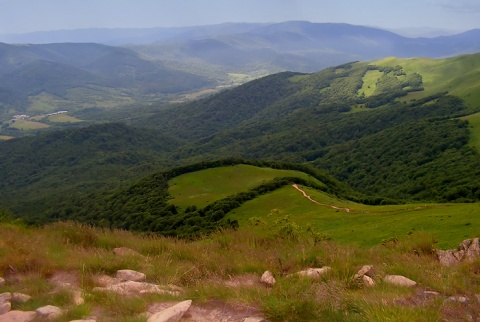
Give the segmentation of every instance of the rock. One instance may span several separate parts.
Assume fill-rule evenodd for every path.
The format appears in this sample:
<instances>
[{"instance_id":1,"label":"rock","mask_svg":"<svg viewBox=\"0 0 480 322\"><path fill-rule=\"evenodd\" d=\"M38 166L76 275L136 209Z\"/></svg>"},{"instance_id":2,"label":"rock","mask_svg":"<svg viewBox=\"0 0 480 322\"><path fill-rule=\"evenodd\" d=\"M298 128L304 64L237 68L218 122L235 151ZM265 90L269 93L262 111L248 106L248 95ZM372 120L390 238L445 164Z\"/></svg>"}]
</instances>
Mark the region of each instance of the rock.
<instances>
[{"instance_id":1,"label":"rock","mask_svg":"<svg viewBox=\"0 0 480 322\"><path fill-rule=\"evenodd\" d=\"M41 307L36 310L37 315L40 319L49 321L54 320L61 316L63 313L61 309L55 306L50 305L46 305L48 306Z\"/></svg>"},{"instance_id":2,"label":"rock","mask_svg":"<svg viewBox=\"0 0 480 322\"><path fill-rule=\"evenodd\" d=\"M9 302L5 302L0 304L0 315L7 313L11 310L11 303Z\"/></svg>"},{"instance_id":3,"label":"rock","mask_svg":"<svg viewBox=\"0 0 480 322\"><path fill-rule=\"evenodd\" d=\"M276 283L276 281L273 275L270 271L266 271L262 274L261 279L261 283L268 287L273 287Z\"/></svg>"},{"instance_id":4,"label":"rock","mask_svg":"<svg viewBox=\"0 0 480 322\"><path fill-rule=\"evenodd\" d=\"M374 276L374 267L371 265L364 265L355 275L354 277L355 279L363 277L365 275L371 278L375 277Z\"/></svg>"},{"instance_id":5,"label":"rock","mask_svg":"<svg viewBox=\"0 0 480 322\"><path fill-rule=\"evenodd\" d=\"M5 284L5 279L1 277L0 278L0 287L4 286Z\"/></svg>"},{"instance_id":6,"label":"rock","mask_svg":"<svg viewBox=\"0 0 480 322\"><path fill-rule=\"evenodd\" d=\"M95 283L101 286L108 286L120 283L121 281L120 279L114 278L107 275L100 275L96 277L95 276L94 281Z\"/></svg>"},{"instance_id":7,"label":"rock","mask_svg":"<svg viewBox=\"0 0 480 322\"><path fill-rule=\"evenodd\" d=\"M132 296L146 294L167 294L176 296L180 294L180 291L173 290L167 287L162 287L158 285L144 282L128 281L104 287L97 287L92 290L95 291L103 292L107 291L114 292L121 295Z\"/></svg>"},{"instance_id":8,"label":"rock","mask_svg":"<svg viewBox=\"0 0 480 322\"><path fill-rule=\"evenodd\" d=\"M307 277L314 279L318 279L323 275L324 275L332 270L332 268L327 266L320 268L309 268L306 270L300 271L295 274L297 275Z\"/></svg>"},{"instance_id":9,"label":"rock","mask_svg":"<svg viewBox=\"0 0 480 322\"><path fill-rule=\"evenodd\" d=\"M12 296L12 302L20 303L24 303L30 301L32 297L26 294L20 293L13 293Z\"/></svg>"},{"instance_id":10,"label":"rock","mask_svg":"<svg viewBox=\"0 0 480 322\"><path fill-rule=\"evenodd\" d=\"M362 278L363 285L368 286L366 287L370 287L375 286L376 283L375 282L372 278L366 275L363 275Z\"/></svg>"},{"instance_id":11,"label":"rock","mask_svg":"<svg viewBox=\"0 0 480 322\"><path fill-rule=\"evenodd\" d=\"M473 239L468 239L461 242L459 246L456 250L446 250L448 251L440 250L436 250L436 254L439 261L442 266L452 266L462 261L472 261L480 256L480 238L475 238Z\"/></svg>"},{"instance_id":12,"label":"rock","mask_svg":"<svg viewBox=\"0 0 480 322\"><path fill-rule=\"evenodd\" d=\"M458 263L458 259L454 256L454 251L450 250L445 251L441 250L436 250L436 254L439 261L442 266L446 266L447 267L452 266Z\"/></svg>"},{"instance_id":13,"label":"rock","mask_svg":"<svg viewBox=\"0 0 480 322\"><path fill-rule=\"evenodd\" d=\"M7 292L0 294L0 304L7 302L10 302L12 298L12 294L10 292Z\"/></svg>"},{"instance_id":14,"label":"rock","mask_svg":"<svg viewBox=\"0 0 480 322\"><path fill-rule=\"evenodd\" d=\"M83 319L81 320L72 320L68 322L96 322L96 320L92 319Z\"/></svg>"},{"instance_id":15,"label":"rock","mask_svg":"<svg viewBox=\"0 0 480 322\"><path fill-rule=\"evenodd\" d=\"M125 247L119 247L113 249L113 253L118 256L142 256L141 254L129 248Z\"/></svg>"},{"instance_id":16,"label":"rock","mask_svg":"<svg viewBox=\"0 0 480 322\"><path fill-rule=\"evenodd\" d=\"M417 284L416 282L406 277L399 275L387 275L383 278L386 283L399 286L412 287L416 286Z\"/></svg>"},{"instance_id":17,"label":"rock","mask_svg":"<svg viewBox=\"0 0 480 322\"><path fill-rule=\"evenodd\" d=\"M121 280L122 281L134 281L138 282L141 281L145 281L146 277L146 275L142 273L136 271L130 270L118 270L116 276L116 278Z\"/></svg>"},{"instance_id":18,"label":"rock","mask_svg":"<svg viewBox=\"0 0 480 322\"><path fill-rule=\"evenodd\" d=\"M187 300L179 303L173 306L155 314L148 318L147 322L175 322L180 320L184 314L190 307L192 302L191 300Z\"/></svg>"},{"instance_id":19,"label":"rock","mask_svg":"<svg viewBox=\"0 0 480 322\"><path fill-rule=\"evenodd\" d=\"M243 322L267 322L267 320L261 317L249 317L245 319L244 318Z\"/></svg>"},{"instance_id":20,"label":"rock","mask_svg":"<svg viewBox=\"0 0 480 322\"><path fill-rule=\"evenodd\" d=\"M434 291L424 291L423 293L426 297L430 297L430 296L434 297L442 295L438 292Z\"/></svg>"},{"instance_id":21,"label":"rock","mask_svg":"<svg viewBox=\"0 0 480 322\"><path fill-rule=\"evenodd\" d=\"M28 312L14 310L2 315L0 315L0 322L29 322L33 321L36 317L36 313L32 311L26 311Z\"/></svg>"},{"instance_id":22,"label":"rock","mask_svg":"<svg viewBox=\"0 0 480 322\"><path fill-rule=\"evenodd\" d=\"M77 289L72 291L73 297L73 303L76 305L81 305L85 303L85 301L83 297L82 298L82 294L81 290Z\"/></svg>"},{"instance_id":23,"label":"rock","mask_svg":"<svg viewBox=\"0 0 480 322\"><path fill-rule=\"evenodd\" d=\"M447 297L446 301L455 302L464 304L468 304L469 300L467 297L459 296L452 296L448 298Z\"/></svg>"}]
</instances>

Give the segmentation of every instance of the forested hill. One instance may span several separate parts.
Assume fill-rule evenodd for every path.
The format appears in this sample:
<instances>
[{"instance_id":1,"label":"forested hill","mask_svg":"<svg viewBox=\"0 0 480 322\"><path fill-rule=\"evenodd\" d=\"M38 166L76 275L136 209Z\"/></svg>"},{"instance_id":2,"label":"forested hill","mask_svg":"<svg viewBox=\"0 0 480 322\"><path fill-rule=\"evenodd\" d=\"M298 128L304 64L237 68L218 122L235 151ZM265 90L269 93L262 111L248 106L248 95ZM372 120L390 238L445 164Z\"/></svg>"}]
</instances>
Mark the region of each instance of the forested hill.
<instances>
[{"instance_id":1,"label":"forested hill","mask_svg":"<svg viewBox=\"0 0 480 322\"><path fill-rule=\"evenodd\" d=\"M144 107L118 114L127 125L109 124L51 133L38 137L26 138L0 143L0 165L3 170L1 203L18 213L40 212L65 199L66 194L82 196L103 189L114 189L146 174L169 167L231 157L255 160L274 160L300 164L304 163L329 172L352 188L372 197L409 200L436 201L480 201L480 158L477 150L475 113L480 111L480 54L438 60L389 58L367 63L351 63L330 68L314 74L284 73L269 76L189 104L178 104L168 108Z\"/></svg>"}]
</instances>

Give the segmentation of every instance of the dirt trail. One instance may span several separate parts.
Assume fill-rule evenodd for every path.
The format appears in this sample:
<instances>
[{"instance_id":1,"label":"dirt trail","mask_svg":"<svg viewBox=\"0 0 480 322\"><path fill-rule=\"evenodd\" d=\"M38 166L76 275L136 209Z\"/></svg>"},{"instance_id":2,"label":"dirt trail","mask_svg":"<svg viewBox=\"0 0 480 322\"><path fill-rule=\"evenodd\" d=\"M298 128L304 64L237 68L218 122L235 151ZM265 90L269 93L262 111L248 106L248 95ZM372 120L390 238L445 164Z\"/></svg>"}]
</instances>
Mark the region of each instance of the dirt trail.
<instances>
[{"instance_id":1,"label":"dirt trail","mask_svg":"<svg viewBox=\"0 0 480 322\"><path fill-rule=\"evenodd\" d=\"M333 209L340 210L344 211L348 213L350 212L350 209L348 208L340 208L333 205L323 204L318 202L314 200L308 195L307 196L306 192L299 188L297 184L294 184L291 186L303 194L303 196L312 202L321 206L324 206L329 207Z\"/></svg>"}]
</instances>

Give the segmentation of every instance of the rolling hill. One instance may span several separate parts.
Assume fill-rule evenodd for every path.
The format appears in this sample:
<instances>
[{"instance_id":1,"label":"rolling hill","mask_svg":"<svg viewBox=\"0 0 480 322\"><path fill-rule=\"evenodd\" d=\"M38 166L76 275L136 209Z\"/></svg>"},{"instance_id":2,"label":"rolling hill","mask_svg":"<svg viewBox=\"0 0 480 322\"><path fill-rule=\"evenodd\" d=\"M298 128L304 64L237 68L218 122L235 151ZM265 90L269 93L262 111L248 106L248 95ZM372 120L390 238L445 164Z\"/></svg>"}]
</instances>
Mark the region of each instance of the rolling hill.
<instances>
[{"instance_id":1,"label":"rolling hill","mask_svg":"<svg viewBox=\"0 0 480 322\"><path fill-rule=\"evenodd\" d=\"M64 44L30 45L16 45L0 44L0 120L4 122L16 114L38 114L66 110L70 112L93 107L103 108L130 105L140 101L161 99L172 93L180 93L215 85L211 80L184 72L173 70L159 63L144 59L134 52L128 49L96 44L78 44L66 43Z\"/></svg>"},{"instance_id":2,"label":"rolling hill","mask_svg":"<svg viewBox=\"0 0 480 322\"><path fill-rule=\"evenodd\" d=\"M65 204L66 200L52 194L54 190L67 191L75 198L85 196L85 191L98 184L104 194L110 194L117 184L127 184L138 177L167 167L194 164L202 161L235 158L254 160L270 160L309 165L329 172L339 180L367 196L359 198L368 203L399 201L472 202L480 199L480 161L475 141L478 130L474 115L480 110L477 98L479 54L439 60L389 58L371 62L347 63L312 74L286 72L262 78L212 96L186 104L140 107L132 111L127 108L115 110L115 119L126 125L105 125L75 129L75 133L92 137L91 151L82 146L73 150L69 129L37 138L28 138L0 143L0 166L16 175L4 174L2 203L16 212L31 213L45 211L56 200ZM99 157L106 160L107 177L96 176ZM82 117L94 121L112 118L97 110L97 114L84 113ZM72 169L80 169L75 177L51 174L71 173ZM107 143L107 137L115 137L116 144L109 149ZM465 90L462 74L470 79L469 90ZM57 138L55 145L43 144L51 136ZM146 126L148 134L137 132ZM75 160L74 165L62 160L71 160ZM19 163L18 155L25 156ZM165 142L164 150L159 142Z\"/></svg>"}]
</instances>

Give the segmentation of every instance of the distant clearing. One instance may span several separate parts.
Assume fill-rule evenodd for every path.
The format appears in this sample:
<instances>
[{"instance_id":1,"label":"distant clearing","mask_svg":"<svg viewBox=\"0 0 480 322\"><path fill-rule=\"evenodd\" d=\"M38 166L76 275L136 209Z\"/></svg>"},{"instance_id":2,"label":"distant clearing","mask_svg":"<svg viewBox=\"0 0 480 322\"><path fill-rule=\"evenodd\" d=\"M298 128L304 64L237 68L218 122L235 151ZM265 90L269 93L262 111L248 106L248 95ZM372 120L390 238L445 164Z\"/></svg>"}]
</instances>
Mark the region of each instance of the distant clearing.
<instances>
[{"instance_id":1,"label":"distant clearing","mask_svg":"<svg viewBox=\"0 0 480 322\"><path fill-rule=\"evenodd\" d=\"M469 145L475 147L479 152L480 150L480 113L476 113L462 118L462 119L467 120L468 120L471 126L470 130L471 130Z\"/></svg>"},{"instance_id":2,"label":"distant clearing","mask_svg":"<svg viewBox=\"0 0 480 322\"><path fill-rule=\"evenodd\" d=\"M279 170L268 168L262 168L246 165L237 165L235 166L223 167L204 170L179 176L169 181L169 193L174 198L170 202L178 206L183 207L194 205L198 207L203 207L215 201L237 193L245 191L277 177L297 177L313 181L320 185L324 184L306 174L298 171L286 170Z\"/></svg>"},{"instance_id":3,"label":"distant clearing","mask_svg":"<svg viewBox=\"0 0 480 322\"><path fill-rule=\"evenodd\" d=\"M76 123L81 122L83 121L67 114L63 113L64 114L57 114L49 116L47 118L50 122L59 123Z\"/></svg>"},{"instance_id":4,"label":"distant clearing","mask_svg":"<svg viewBox=\"0 0 480 322\"><path fill-rule=\"evenodd\" d=\"M64 105L69 103L68 101L56 96L48 94L44 92L38 95L29 97L30 105L28 108L28 113L37 114L42 114L54 112L62 108Z\"/></svg>"},{"instance_id":5,"label":"distant clearing","mask_svg":"<svg viewBox=\"0 0 480 322\"><path fill-rule=\"evenodd\" d=\"M372 96L376 89L376 82L383 74L384 73L377 70L368 70L362 79L363 83L363 85L361 89L359 89L358 93L360 96L363 92L365 96L366 97Z\"/></svg>"},{"instance_id":6,"label":"distant clearing","mask_svg":"<svg viewBox=\"0 0 480 322\"><path fill-rule=\"evenodd\" d=\"M25 131L32 130L44 129L49 127L49 125L43 123L25 120L16 120L15 122L10 125L10 127Z\"/></svg>"},{"instance_id":7,"label":"distant clearing","mask_svg":"<svg viewBox=\"0 0 480 322\"><path fill-rule=\"evenodd\" d=\"M11 136L6 136L0 135L0 140L9 140L15 138Z\"/></svg>"},{"instance_id":8,"label":"distant clearing","mask_svg":"<svg viewBox=\"0 0 480 322\"><path fill-rule=\"evenodd\" d=\"M480 217L477 216L479 204L415 204L384 206L369 206L334 198L327 194L310 188L300 187L316 201L341 208L350 208L350 213L315 204L306 198L298 191L291 186L287 186L268 194L247 202L227 215L227 218L239 220L241 229L267 230L273 225L274 221L288 215L292 221L304 227L309 224L319 232L328 235L335 241L342 243L354 243L365 247L381 244L383 240L391 238L402 238L415 232L423 232L432 233L438 241L437 247L443 249L456 247L462 240L480 235ZM247 222L250 217L261 218L267 224L253 227Z\"/></svg>"}]
</instances>

